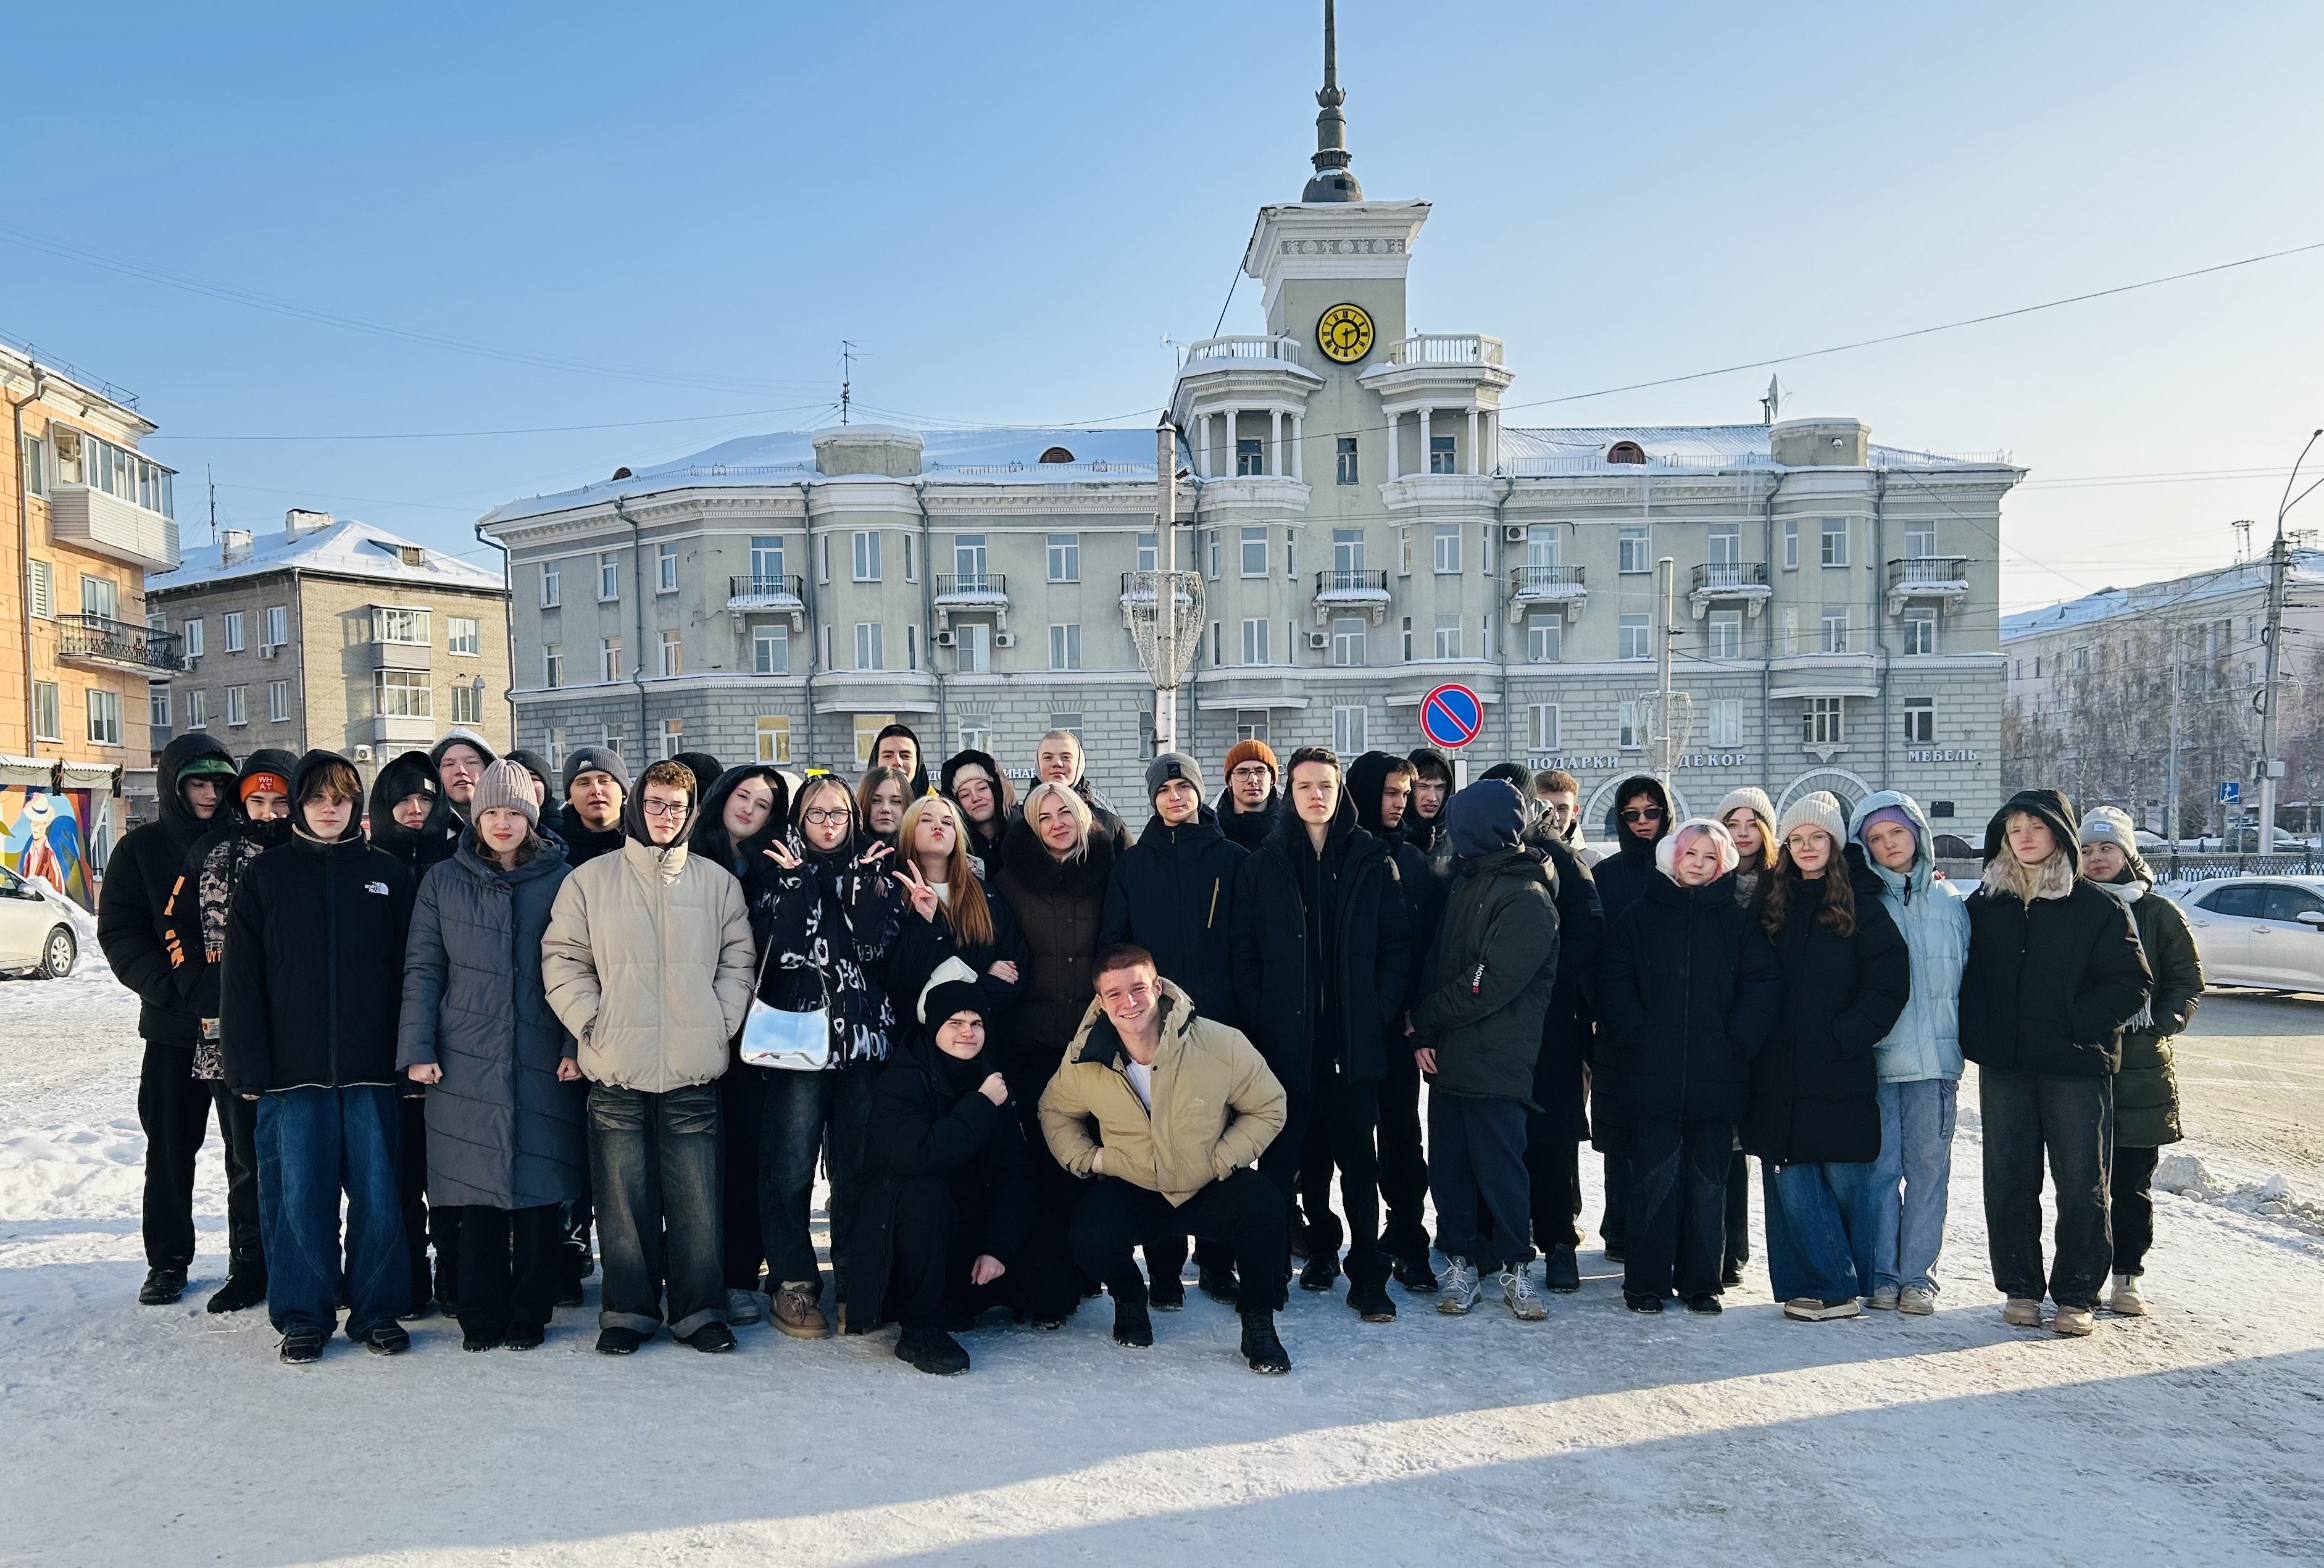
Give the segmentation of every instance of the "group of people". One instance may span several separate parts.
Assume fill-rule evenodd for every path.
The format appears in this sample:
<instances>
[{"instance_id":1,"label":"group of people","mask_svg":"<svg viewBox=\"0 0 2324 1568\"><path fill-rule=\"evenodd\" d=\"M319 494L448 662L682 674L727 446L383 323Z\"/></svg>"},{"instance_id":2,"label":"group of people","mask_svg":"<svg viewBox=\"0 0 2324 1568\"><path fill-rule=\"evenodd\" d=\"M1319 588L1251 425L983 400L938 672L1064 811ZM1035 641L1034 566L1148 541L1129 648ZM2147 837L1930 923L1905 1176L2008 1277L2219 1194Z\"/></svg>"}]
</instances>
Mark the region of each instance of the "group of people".
<instances>
[{"instance_id":1,"label":"group of people","mask_svg":"<svg viewBox=\"0 0 2324 1568\"><path fill-rule=\"evenodd\" d=\"M1582 1145L1605 1158L1604 1245L1633 1311L1716 1313L1748 1254L1749 1156L1762 1162L1768 1275L1789 1317L1933 1312L1961 1060L1979 1062L1992 1265L2009 1322L2087 1333L2098 1305L2138 1312L2154 1148L2179 1136L2169 1046L2202 987L2187 927L2140 859L2126 816L2031 790L1996 814L1974 895L1935 877L1929 825L1910 798L1804 796L1780 815L1757 789L1683 823L1651 775L1620 784L1612 851L1584 842L1574 779L1504 764L1461 788L1446 756L1233 745L1217 794L1192 755L1154 757L1138 835L1092 790L1072 732L1044 735L1024 798L993 756L968 749L931 772L909 728L888 726L859 781L683 753L632 774L615 752L583 746L561 766L461 731L383 765L371 788L335 752L230 754L199 732L174 739L159 759L160 814L116 848L98 927L107 961L142 1001L147 1304L179 1300L193 1258L193 1159L214 1111L227 1150L229 1269L210 1312L268 1305L285 1362L316 1360L337 1328L382 1355L409 1348L404 1322L440 1305L471 1351L531 1348L599 1273L598 1351L628 1355L659 1333L714 1353L758 1320L802 1339L898 1325L897 1357L930 1373L968 1369L959 1336L991 1311L1054 1329L1102 1290L1120 1344L1146 1347L1188 1287L1235 1307L1253 1370L1290 1370L1276 1322L1291 1288L1333 1289L1365 1324L1394 1320L1398 1291L1460 1316L1494 1293L1522 1321L1581 1285ZM2045 1158L2059 1188L2055 1259L2044 1277L2040 1197ZM827 1179L827 1281L811 1222L816 1170Z\"/></svg>"}]
</instances>

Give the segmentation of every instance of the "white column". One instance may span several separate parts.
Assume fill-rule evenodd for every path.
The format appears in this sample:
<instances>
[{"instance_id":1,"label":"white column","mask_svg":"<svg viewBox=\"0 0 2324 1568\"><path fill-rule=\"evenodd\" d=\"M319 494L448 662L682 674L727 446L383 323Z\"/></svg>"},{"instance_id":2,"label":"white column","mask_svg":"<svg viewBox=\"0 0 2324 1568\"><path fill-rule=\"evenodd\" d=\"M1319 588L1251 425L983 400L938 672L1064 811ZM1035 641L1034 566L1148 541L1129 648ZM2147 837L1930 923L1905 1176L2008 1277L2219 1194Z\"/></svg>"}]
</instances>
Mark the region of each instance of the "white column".
<instances>
[{"instance_id":1,"label":"white column","mask_svg":"<svg viewBox=\"0 0 2324 1568\"><path fill-rule=\"evenodd\" d=\"M1430 446L1431 440L1431 410L1424 406L1417 412L1419 433L1419 465L1416 472L1425 475L1433 472Z\"/></svg>"},{"instance_id":2,"label":"white column","mask_svg":"<svg viewBox=\"0 0 2324 1568\"><path fill-rule=\"evenodd\" d=\"M1290 447L1291 453L1290 475L1296 482L1304 482L1303 448L1304 445L1303 417L1294 413L1290 418Z\"/></svg>"},{"instance_id":3,"label":"white column","mask_svg":"<svg viewBox=\"0 0 2324 1568\"><path fill-rule=\"evenodd\" d=\"M1388 414L1388 478L1391 481L1399 478L1401 412Z\"/></svg>"},{"instance_id":4,"label":"white column","mask_svg":"<svg viewBox=\"0 0 2324 1568\"><path fill-rule=\"evenodd\" d=\"M1210 415L1204 413L1196 416L1194 436L1196 471L1206 478L1212 476L1210 456Z\"/></svg>"},{"instance_id":5,"label":"white column","mask_svg":"<svg viewBox=\"0 0 2324 1568\"><path fill-rule=\"evenodd\" d=\"M1222 474L1230 478L1239 473L1239 410L1231 405L1223 410L1222 417L1224 423L1224 444Z\"/></svg>"},{"instance_id":6,"label":"white column","mask_svg":"<svg viewBox=\"0 0 2324 1568\"><path fill-rule=\"evenodd\" d=\"M1280 475L1286 467L1283 458L1283 410L1272 407L1268 411L1270 420L1270 431L1267 468L1270 474Z\"/></svg>"},{"instance_id":7,"label":"white column","mask_svg":"<svg viewBox=\"0 0 2324 1568\"><path fill-rule=\"evenodd\" d=\"M1481 451L1479 445L1480 425L1480 413L1472 407L1467 415L1467 435L1471 466L1469 473L1473 475L1482 474L1484 470L1481 465Z\"/></svg>"}]
</instances>

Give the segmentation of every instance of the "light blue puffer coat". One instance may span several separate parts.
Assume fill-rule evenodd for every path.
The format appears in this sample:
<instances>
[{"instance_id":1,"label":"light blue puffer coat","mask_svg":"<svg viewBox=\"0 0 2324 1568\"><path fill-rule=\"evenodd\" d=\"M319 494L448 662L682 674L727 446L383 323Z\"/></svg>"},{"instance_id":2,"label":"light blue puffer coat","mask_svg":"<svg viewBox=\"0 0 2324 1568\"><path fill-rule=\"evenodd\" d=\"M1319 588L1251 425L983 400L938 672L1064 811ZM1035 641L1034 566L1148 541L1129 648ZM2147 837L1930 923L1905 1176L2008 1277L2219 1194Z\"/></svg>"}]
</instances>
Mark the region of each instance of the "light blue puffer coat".
<instances>
[{"instance_id":1,"label":"light blue puffer coat","mask_svg":"<svg viewBox=\"0 0 2324 1568\"><path fill-rule=\"evenodd\" d=\"M1911 995L1893 1030L1875 1047L1878 1076L1883 1083L1960 1078L1964 1063L1959 1038L1959 991L1967 956L1970 927L1961 892L1934 877L1932 842L1927 821L1918 803L1901 792L1879 791L1868 796L1857 808L1850 823L1850 847L1881 881L1883 903L1905 938L1910 955ZM1868 815L1889 806L1904 810L1917 827L1918 852L1910 874L1899 874L1877 864L1862 841Z\"/></svg>"}]
</instances>

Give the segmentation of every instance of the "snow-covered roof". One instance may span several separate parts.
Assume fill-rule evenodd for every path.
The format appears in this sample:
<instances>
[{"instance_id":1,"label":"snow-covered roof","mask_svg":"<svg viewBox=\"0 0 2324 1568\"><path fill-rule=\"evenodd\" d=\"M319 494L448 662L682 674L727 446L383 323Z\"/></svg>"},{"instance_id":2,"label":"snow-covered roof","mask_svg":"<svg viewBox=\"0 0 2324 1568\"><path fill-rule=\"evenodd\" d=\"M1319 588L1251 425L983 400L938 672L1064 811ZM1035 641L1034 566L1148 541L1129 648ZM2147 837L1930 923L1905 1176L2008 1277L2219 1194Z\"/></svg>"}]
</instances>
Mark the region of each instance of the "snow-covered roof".
<instances>
[{"instance_id":1,"label":"snow-covered roof","mask_svg":"<svg viewBox=\"0 0 2324 1568\"><path fill-rule=\"evenodd\" d=\"M1648 470L1772 466L1769 427L1763 424L1687 426L1535 428L1508 427L1501 431L1500 455L1503 465L1516 474L1595 471L1637 471L1638 464L1607 464L1604 453L1619 441L1634 442L1644 451ZM1884 468L1902 467L1954 469L2006 466L2004 455L1948 456L1874 444L1868 449L1870 466Z\"/></svg>"},{"instance_id":2,"label":"snow-covered roof","mask_svg":"<svg viewBox=\"0 0 2324 1568\"><path fill-rule=\"evenodd\" d=\"M291 534L285 530L254 537L248 553L226 564L223 541L183 550L178 570L146 576L146 591L154 593L246 578L292 569L412 586L499 591L504 586L501 575L360 521L348 520ZM406 564L405 551L418 550L420 565Z\"/></svg>"},{"instance_id":3,"label":"snow-covered roof","mask_svg":"<svg viewBox=\"0 0 2324 1568\"><path fill-rule=\"evenodd\" d=\"M2265 590L2270 568L2266 559L2254 559L2225 567L2126 588L2106 588L2073 600L2003 616L2000 633L2002 642L2124 616L2154 612ZM2294 549L2291 551L2287 582L2305 588L2324 586L2324 551Z\"/></svg>"}]
</instances>

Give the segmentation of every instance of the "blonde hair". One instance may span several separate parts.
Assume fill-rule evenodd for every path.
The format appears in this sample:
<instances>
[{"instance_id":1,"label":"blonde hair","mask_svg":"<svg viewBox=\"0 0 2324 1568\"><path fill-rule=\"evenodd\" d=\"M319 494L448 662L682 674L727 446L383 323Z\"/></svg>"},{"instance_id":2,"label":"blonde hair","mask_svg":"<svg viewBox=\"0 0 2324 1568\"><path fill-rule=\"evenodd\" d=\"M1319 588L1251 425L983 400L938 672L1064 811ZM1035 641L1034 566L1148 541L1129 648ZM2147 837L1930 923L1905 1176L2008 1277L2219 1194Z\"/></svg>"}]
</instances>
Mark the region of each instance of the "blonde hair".
<instances>
[{"instance_id":1,"label":"blonde hair","mask_svg":"<svg viewBox=\"0 0 2324 1568\"><path fill-rule=\"evenodd\" d=\"M921 797L908 807L900 824L899 839L902 857L914 861L915 835L922 819L933 811L943 811L950 816L954 834L945 872L949 904L939 903L939 916L947 919L954 935L963 945L978 947L990 946L994 941L994 925L986 897L971 866L966 847L966 830L960 809L950 799L933 794Z\"/></svg>"},{"instance_id":2,"label":"blonde hair","mask_svg":"<svg viewBox=\"0 0 2324 1568\"><path fill-rule=\"evenodd\" d=\"M1027 826L1037 834L1040 805L1053 796L1066 803L1076 830L1076 843L1063 859L1079 859L1086 853L1093 824L1093 816L1086 801L1070 786L1052 780L1038 783L1028 791L1025 798L1023 815Z\"/></svg>"}]
</instances>

